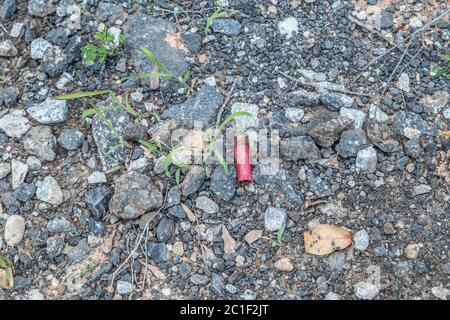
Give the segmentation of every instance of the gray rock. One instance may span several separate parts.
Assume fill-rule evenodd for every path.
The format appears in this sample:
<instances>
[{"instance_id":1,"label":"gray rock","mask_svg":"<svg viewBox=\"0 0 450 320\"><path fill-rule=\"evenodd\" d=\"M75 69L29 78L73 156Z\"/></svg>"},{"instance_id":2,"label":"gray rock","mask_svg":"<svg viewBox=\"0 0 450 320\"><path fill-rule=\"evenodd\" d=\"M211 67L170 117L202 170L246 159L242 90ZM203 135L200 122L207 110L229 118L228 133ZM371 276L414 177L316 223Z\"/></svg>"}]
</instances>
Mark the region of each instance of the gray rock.
<instances>
[{"instance_id":1,"label":"gray rock","mask_svg":"<svg viewBox=\"0 0 450 320\"><path fill-rule=\"evenodd\" d=\"M42 161L53 161L56 157L55 149L57 144L56 139L53 135L50 128L46 126L38 126L30 129L25 135L23 139L23 144L24 148L29 155L33 155L38 157Z\"/></svg>"},{"instance_id":2,"label":"gray rock","mask_svg":"<svg viewBox=\"0 0 450 320\"><path fill-rule=\"evenodd\" d=\"M415 138L411 139L404 143L404 150L405 154L415 159L419 159L423 156L424 152L423 148L421 146L419 139Z\"/></svg>"},{"instance_id":3,"label":"gray rock","mask_svg":"<svg viewBox=\"0 0 450 320\"><path fill-rule=\"evenodd\" d=\"M98 115L93 118L92 130L92 134L97 147L98 152L103 165L104 169L109 169L115 166L123 164L125 158L124 149L119 139L114 134L109 127ZM120 110L107 110L103 112L104 116L120 135L121 135L125 127L130 121L130 117L128 113L122 109Z\"/></svg>"},{"instance_id":4,"label":"gray rock","mask_svg":"<svg viewBox=\"0 0 450 320\"><path fill-rule=\"evenodd\" d=\"M362 229L358 231L353 235L353 243L356 249L361 250L359 251L364 251L368 248L369 242L369 235L366 230Z\"/></svg>"},{"instance_id":5,"label":"gray rock","mask_svg":"<svg viewBox=\"0 0 450 320\"><path fill-rule=\"evenodd\" d=\"M24 117L20 115L12 113L9 113L0 118L0 129L4 131L7 136L13 138L21 138L31 127L29 120Z\"/></svg>"},{"instance_id":6,"label":"gray rock","mask_svg":"<svg viewBox=\"0 0 450 320\"><path fill-rule=\"evenodd\" d=\"M11 165L8 163L0 163L0 180L6 177L11 171Z\"/></svg>"},{"instance_id":7,"label":"gray rock","mask_svg":"<svg viewBox=\"0 0 450 320\"><path fill-rule=\"evenodd\" d=\"M153 64L141 50L142 47L146 48L152 52L158 60L170 70L175 76L182 76L188 68L188 66L184 59L185 50L181 47L173 47L173 43L166 40L171 38L176 39L176 30L174 24L166 20L151 18L140 12L134 14L129 18L124 26L124 33L128 35L125 44L125 49L131 53L130 59L136 70L142 73L153 71ZM170 80L168 79L161 79L161 86L165 87ZM141 83L145 82L150 85L150 79L141 79Z\"/></svg>"},{"instance_id":8,"label":"gray rock","mask_svg":"<svg viewBox=\"0 0 450 320\"><path fill-rule=\"evenodd\" d=\"M47 222L47 231L50 233L71 233L76 231L76 228L64 217L56 217Z\"/></svg>"},{"instance_id":9,"label":"gray rock","mask_svg":"<svg viewBox=\"0 0 450 320\"><path fill-rule=\"evenodd\" d=\"M51 176L46 176L42 181L38 182L37 186L36 195L37 199L48 203L54 205L60 205L63 201L63 194L56 179Z\"/></svg>"},{"instance_id":10,"label":"gray rock","mask_svg":"<svg viewBox=\"0 0 450 320\"><path fill-rule=\"evenodd\" d=\"M402 72L404 73L401 73L397 81L397 88L398 88L406 92L410 92L410 79L407 73L406 72Z\"/></svg>"},{"instance_id":11,"label":"gray rock","mask_svg":"<svg viewBox=\"0 0 450 320\"><path fill-rule=\"evenodd\" d=\"M191 271L192 271L192 267L187 263L186 262L182 262L179 266L178 268L180 276L182 279L186 279L188 278Z\"/></svg>"},{"instance_id":12,"label":"gray rock","mask_svg":"<svg viewBox=\"0 0 450 320\"><path fill-rule=\"evenodd\" d=\"M49 76L54 77L60 76L61 74L65 72L68 66L68 60L64 52L58 47L54 46L48 48L45 52L40 65L42 71L48 74Z\"/></svg>"},{"instance_id":13,"label":"gray rock","mask_svg":"<svg viewBox=\"0 0 450 320\"><path fill-rule=\"evenodd\" d=\"M107 178L105 174L105 173L98 171L94 171L88 178L88 184L96 184L107 183Z\"/></svg>"},{"instance_id":14,"label":"gray rock","mask_svg":"<svg viewBox=\"0 0 450 320\"><path fill-rule=\"evenodd\" d=\"M181 205L174 205L168 209L168 217L172 219L179 220L185 219L186 218L186 214Z\"/></svg>"},{"instance_id":15,"label":"gray rock","mask_svg":"<svg viewBox=\"0 0 450 320\"><path fill-rule=\"evenodd\" d=\"M151 242L147 244L147 253L148 257L152 259L157 263L161 263L170 260L170 253L166 247L167 246L163 243Z\"/></svg>"},{"instance_id":16,"label":"gray rock","mask_svg":"<svg viewBox=\"0 0 450 320\"><path fill-rule=\"evenodd\" d=\"M44 55L47 50L48 49L52 47L51 43L46 40L42 38L36 38L31 42L30 51L31 49L30 54L31 58L35 60L39 60L43 59Z\"/></svg>"},{"instance_id":17,"label":"gray rock","mask_svg":"<svg viewBox=\"0 0 450 320\"><path fill-rule=\"evenodd\" d=\"M169 120L167 120L159 122L151 127L148 131L149 135L151 136L151 140L156 143L170 144L171 142L171 133L175 130L179 128L180 124L179 122L173 119Z\"/></svg>"},{"instance_id":18,"label":"gray rock","mask_svg":"<svg viewBox=\"0 0 450 320\"><path fill-rule=\"evenodd\" d=\"M205 212L211 214L217 213L219 211L219 207L218 206L214 201L209 198L204 196L201 196L196 199L196 208L197 208L204 211Z\"/></svg>"},{"instance_id":19,"label":"gray rock","mask_svg":"<svg viewBox=\"0 0 450 320\"><path fill-rule=\"evenodd\" d=\"M85 138L83 133L77 129L62 129L59 138L59 142L62 147L67 150L72 151L79 149L83 145Z\"/></svg>"},{"instance_id":20,"label":"gray rock","mask_svg":"<svg viewBox=\"0 0 450 320\"><path fill-rule=\"evenodd\" d=\"M120 19L124 12L123 8L119 5L112 3L107 2L109 1L103 1L105 2L100 2L98 6L99 16L100 20L104 22L109 21L107 22L113 23L117 20Z\"/></svg>"},{"instance_id":21,"label":"gray rock","mask_svg":"<svg viewBox=\"0 0 450 320\"><path fill-rule=\"evenodd\" d=\"M20 92L18 88L13 86L7 86L9 87L0 88L0 103L2 103L6 106L10 108L10 107L14 107L17 103L18 97L19 99Z\"/></svg>"},{"instance_id":22,"label":"gray rock","mask_svg":"<svg viewBox=\"0 0 450 320\"><path fill-rule=\"evenodd\" d=\"M382 28L391 28L393 25L394 24L393 15L392 13L385 10L381 13L380 26Z\"/></svg>"},{"instance_id":23,"label":"gray rock","mask_svg":"<svg viewBox=\"0 0 450 320\"><path fill-rule=\"evenodd\" d=\"M366 300L371 300L375 298L378 294L379 290L377 286L369 282L359 282L354 285L355 294L358 298Z\"/></svg>"},{"instance_id":24,"label":"gray rock","mask_svg":"<svg viewBox=\"0 0 450 320\"><path fill-rule=\"evenodd\" d=\"M183 196L188 196L195 193L196 192L200 189L204 182L206 178L206 174L204 168L200 166L192 166L189 170L180 186L182 193Z\"/></svg>"},{"instance_id":25,"label":"gray rock","mask_svg":"<svg viewBox=\"0 0 450 320\"><path fill-rule=\"evenodd\" d=\"M432 133L429 127L427 122L418 114L412 112L406 111L400 111L395 115L393 122L393 129L396 134L404 136L409 139L418 138L421 134L425 134L429 135Z\"/></svg>"},{"instance_id":26,"label":"gray rock","mask_svg":"<svg viewBox=\"0 0 450 320\"><path fill-rule=\"evenodd\" d=\"M33 184L22 182L19 187L19 188L16 192L16 199L24 203L32 199L34 196L36 192L36 186L33 185Z\"/></svg>"},{"instance_id":27,"label":"gray rock","mask_svg":"<svg viewBox=\"0 0 450 320\"><path fill-rule=\"evenodd\" d=\"M289 160L293 161L304 160L317 160L321 158L321 154L318 148L311 137L307 136L298 136L281 140L280 151L282 156Z\"/></svg>"},{"instance_id":28,"label":"gray rock","mask_svg":"<svg viewBox=\"0 0 450 320\"><path fill-rule=\"evenodd\" d=\"M320 174L316 174L313 169L308 169L307 172L307 176L310 189L316 196L316 197L321 198L333 195L333 191L329 181L329 177L325 175L321 176Z\"/></svg>"},{"instance_id":29,"label":"gray rock","mask_svg":"<svg viewBox=\"0 0 450 320\"><path fill-rule=\"evenodd\" d=\"M39 104L36 104L31 107L27 109L27 113L37 122L41 124L56 124L61 123L66 121L68 116L68 109L66 101L62 101L54 100L51 98L47 98L45 101Z\"/></svg>"},{"instance_id":30,"label":"gray rock","mask_svg":"<svg viewBox=\"0 0 450 320\"><path fill-rule=\"evenodd\" d=\"M355 157L359 151L369 146L368 140L363 130L359 129L354 129L352 130L348 130L343 132L340 139L339 143L336 148L336 149L340 156L344 158Z\"/></svg>"},{"instance_id":31,"label":"gray rock","mask_svg":"<svg viewBox=\"0 0 450 320\"><path fill-rule=\"evenodd\" d=\"M175 186L171 188L170 189L167 194L166 199L165 207L168 208L170 208L174 206L179 204L181 199L181 191L179 187L180 186Z\"/></svg>"},{"instance_id":32,"label":"gray rock","mask_svg":"<svg viewBox=\"0 0 450 320\"><path fill-rule=\"evenodd\" d=\"M394 274L397 278L401 278L406 276L408 274L409 270L409 265L408 261L400 261L393 267Z\"/></svg>"},{"instance_id":33,"label":"gray rock","mask_svg":"<svg viewBox=\"0 0 450 320\"><path fill-rule=\"evenodd\" d=\"M366 130L368 137L372 143L384 152L388 153L392 153L400 151L401 147L398 141L396 141L394 137L395 135L391 127L385 123L379 123L373 119L368 122Z\"/></svg>"},{"instance_id":34,"label":"gray rock","mask_svg":"<svg viewBox=\"0 0 450 320\"><path fill-rule=\"evenodd\" d=\"M182 122L182 123L190 128L194 127L194 124L202 125L203 127L212 125L223 102L223 97L215 88L205 85L198 90L198 91L194 97L188 99L184 102L180 104L171 106L162 113L162 118L167 119L165 118L175 119Z\"/></svg>"},{"instance_id":35,"label":"gray rock","mask_svg":"<svg viewBox=\"0 0 450 320\"><path fill-rule=\"evenodd\" d=\"M116 291L117 293L123 295L131 294L133 291L133 284L129 282L120 280L118 282L117 280Z\"/></svg>"},{"instance_id":36,"label":"gray rock","mask_svg":"<svg viewBox=\"0 0 450 320\"><path fill-rule=\"evenodd\" d=\"M63 48L68 42L69 41L68 36L69 31L65 28L58 27L60 28L53 29L48 32L47 38L49 42L53 44Z\"/></svg>"},{"instance_id":37,"label":"gray rock","mask_svg":"<svg viewBox=\"0 0 450 320\"><path fill-rule=\"evenodd\" d=\"M290 95L289 97L293 104L303 106L315 106L319 105L320 101L319 96L320 98L320 95L314 92L307 91L302 89L298 89L300 90L293 91Z\"/></svg>"},{"instance_id":38,"label":"gray rock","mask_svg":"<svg viewBox=\"0 0 450 320\"><path fill-rule=\"evenodd\" d=\"M108 207L108 203L111 197L111 190L105 185L99 185L94 188L90 190L85 193L85 201L88 207L93 215L96 219L101 219L106 211Z\"/></svg>"},{"instance_id":39,"label":"gray rock","mask_svg":"<svg viewBox=\"0 0 450 320\"><path fill-rule=\"evenodd\" d=\"M345 108L351 108L354 102L353 98L344 94L337 92L329 91L327 90L324 94L320 96L320 102L331 111L337 111L344 107Z\"/></svg>"},{"instance_id":40,"label":"gray rock","mask_svg":"<svg viewBox=\"0 0 450 320\"><path fill-rule=\"evenodd\" d=\"M217 33L220 33L231 36L240 34L241 26L241 25L238 21L230 19L215 19L211 25L212 30Z\"/></svg>"},{"instance_id":41,"label":"gray rock","mask_svg":"<svg viewBox=\"0 0 450 320\"><path fill-rule=\"evenodd\" d=\"M85 239L80 240L76 246L68 246L64 249L64 253L66 254L68 258L70 263L73 264L80 262L89 254L90 250L89 243L88 245L87 239L83 238Z\"/></svg>"},{"instance_id":42,"label":"gray rock","mask_svg":"<svg viewBox=\"0 0 450 320\"><path fill-rule=\"evenodd\" d=\"M211 278L211 291L214 292L217 296L221 297L225 294L223 292L224 286L224 277L218 274L214 273L212 273Z\"/></svg>"},{"instance_id":43,"label":"gray rock","mask_svg":"<svg viewBox=\"0 0 450 320\"><path fill-rule=\"evenodd\" d=\"M52 259L56 258L58 256L63 253L65 244L64 239L65 238L54 236L56 237L51 237L47 238L46 245L46 252L49 258Z\"/></svg>"},{"instance_id":44,"label":"gray rock","mask_svg":"<svg viewBox=\"0 0 450 320\"><path fill-rule=\"evenodd\" d=\"M237 179L236 172L234 166L228 165L228 169L227 173L222 166L216 166L213 172L210 177L210 186L211 190L215 193L215 195L224 200L227 201L231 200L234 196L237 185Z\"/></svg>"},{"instance_id":45,"label":"gray rock","mask_svg":"<svg viewBox=\"0 0 450 320\"><path fill-rule=\"evenodd\" d=\"M270 207L265 211L264 217L265 229L270 232L279 230L286 222L287 218L287 214L285 209L282 208Z\"/></svg>"},{"instance_id":46,"label":"gray rock","mask_svg":"<svg viewBox=\"0 0 450 320\"><path fill-rule=\"evenodd\" d=\"M366 114L362 111L357 109L352 109L344 107L340 109L340 116L344 118L346 118L350 120L354 123L355 128L362 128L364 124L366 118Z\"/></svg>"},{"instance_id":47,"label":"gray rock","mask_svg":"<svg viewBox=\"0 0 450 320\"><path fill-rule=\"evenodd\" d=\"M109 203L109 207L110 213L114 214L119 217L125 219L135 219L147 212L159 208L163 203L163 197L161 193L152 182L151 178L143 174L132 171L133 172L126 173L115 180L115 191Z\"/></svg>"},{"instance_id":48,"label":"gray rock","mask_svg":"<svg viewBox=\"0 0 450 320\"><path fill-rule=\"evenodd\" d=\"M210 278L207 276L205 275L195 274L190 277L190 282L195 285L203 286L209 283L210 282Z\"/></svg>"},{"instance_id":49,"label":"gray rock","mask_svg":"<svg viewBox=\"0 0 450 320\"><path fill-rule=\"evenodd\" d=\"M23 217L18 215L12 215L10 216L9 216L6 222L4 229L4 237L5 241L9 246L13 247L19 245L22 240L24 236L25 230L25 221Z\"/></svg>"},{"instance_id":50,"label":"gray rock","mask_svg":"<svg viewBox=\"0 0 450 320\"><path fill-rule=\"evenodd\" d=\"M385 256L388 252L388 251L385 247L381 246L379 247L377 247L373 249L373 251L374 255L378 257Z\"/></svg>"},{"instance_id":51,"label":"gray rock","mask_svg":"<svg viewBox=\"0 0 450 320\"><path fill-rule=\"evenodd\" d=\"M4 0L3 3L2 7L0 11L0 17L4 22L12 20L17 10L17 5L15 0Z\"/></svg>"},{"instance_id":52,"label":"gray rock","mask_svg":"<svg viewBox=\"0 0 450 320\"><path fill-rule=\"evenodd\" d=\"M33 16L42 17L52 14L56 11L56 7L53 5L52 1L44 0L30 0L28 4L28 13Z\"/></svg>"},{"instance_id":53,"label":"gray rock","mask_svg":"<svg viewBox=\"0 0 450 320\"><path fill-rule=\"evenodd\" d=\"M432 189L429 185L425 184L420 184L416 186L414 186L414 193L417 195L425 194L431 192L432 190Z\"/></svg>"},{"instance_id":54,"label":"gray rock","mask_svg":"<svg viewBox=\"0 0 450 320\"><path fill-rule=\"evenodd\" d=\"M331 112L322 113L310 121L309 123L292 128L290 130L291 135L296 136L303 136L308 135L320 146L327 148L331 147L339 137L342 132L347 129L351 126L351 121L345 118L340 117L338 114Z\"/></svg>"},{"instance_id":55,"label":"gray rock","mask_svg":"<svg viewBox=\"0 0 450 320\"><path fill-rule=\"evenodd\" d=\"M341 252L333 252L328 258L328 264L331 270L334 271L341 271L345 263L346 258L345 253Z\"/></svg>"},{"instance_id":56,"label":"gray rock","mask_svg":"<svg viewBox=\"0 0 450 320\"><path fill-rule=\"evenodd\" d=\"M8 39L1 42L0 43L0 57L5 57L7 58L14 57L18 54L18 50L17 49L12 41Z\"/></svg>"},{"instance_id":57,"label":"gray rock","mask_svg":"<svg viewBox=\"0 0 450 320\"><path fill-rule=\"evenodd\" d=\"M10 35L11 38L20 38L23 36L24 28L25 24L24 23L16 22L12 25L10 33Z\"/></svg>"},{"instance_id":58,"label":"gray rock","mask_svg":"<svg viewBox=\"0 0 450 320\"><path fill-rule=\"evenodd\" d=\"M11 164L11 181L12 187L15 191L25 179L28 172L28 166L25 164L15 159L12 159Z\"/></svg>"},{"instance_id":59,"label":"gray rock","mask_svg":"<svg viewBox=\"0 0 450 320\"><path fill-rule=\"evenodd\" d=\"M159 223L156 229L156 236L158 241L161 242L166 242L171 239L174 234L175 230L175 224L173 220L169 219L163 218Z\"/></svg>"},{"instance_id":60,"label":"gray rock","mask_svg":"<svg viewBox=\"0 0 450 320\"><path fill-rule=\"evenodd\" d=\"M288 119L292 122L300 122L304 116L305 113L304 112L301 108L288 108L285 110L285 114Z\"/></svg>"}]
</instances>

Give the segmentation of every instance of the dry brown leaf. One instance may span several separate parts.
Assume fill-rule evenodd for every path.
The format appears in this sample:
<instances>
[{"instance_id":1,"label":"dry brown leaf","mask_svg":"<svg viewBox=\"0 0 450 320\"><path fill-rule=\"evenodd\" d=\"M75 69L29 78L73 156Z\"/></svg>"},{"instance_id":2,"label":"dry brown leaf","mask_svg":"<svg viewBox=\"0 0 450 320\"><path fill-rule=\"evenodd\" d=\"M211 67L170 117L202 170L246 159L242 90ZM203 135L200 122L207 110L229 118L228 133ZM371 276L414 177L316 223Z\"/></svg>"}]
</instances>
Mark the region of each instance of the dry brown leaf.
<instances>
[{"instance_id":1,"label":"dry brown leaf","mask_svg":"<svg viewBox=\"0 0 450 320\"><path fill-rule=\"evenodd\" d=\"M187 216L189 220L193 223L196 221L196 217L195 215L190 208L186 205L182 203L181 204L181 205Z\"/></svg>"},{"instance_id":2,"label":"dry brown leaf","mask_svg":"<svg viewBox=\"0 0 450 320\"><path fill-rule=\"evenodd\" d=\"M307 200L304 206L303 212L304 211L309 213L314 211L315 209L314 207L320 204L326 203L326 201L324 200Z\"/></svg>"},{"instance_id":3,"label":"dry brown leaf","mask_svg":"<svg viewBox=\"0 0 450 320\"><path fill-rule=\"evenodd\" d=\"M0 269L0 288L3 289L10 289L13 287L14 283L14 282L11 270L9 272L3 269Z\"/></svg>"},{"instance_id":4,"label":"dry brown leaf","mask_svg":"<svg viewBox=\"0 0 450 320\"><path fill-rule=\"evenodd\" d=\"M305 252L315 255L325 255L334 252L334 251L343 249L350 245L352 240L352 236L350 232L343 228L332 225L324 224L319 224L310 231L304 232Z\"/></svg>"},{"instance_id":5,"label":"dry brown leaf","mask_svg":"<svg viewBox=\"0 0 450 320\"><path fill-rule=\"evenodd\" d=\"M222 238L224 242L224 250L225 254L231 254L235 252L236 241L234 240L225 226L225 225L222 224Z\"/></svg>"},{"instance_id":6,"label":"dry brown leaf","mask_svg":"<svg viewBox=\"0 0 450 320\"><path fill-rule=\"evenodd\" d=\"M156 266L152 265L148 265L148 269L152 272L153 275L159 279L164 280L166 279L166 275Z\"/></svg>"},{"instance_id":7,"label":"dry brown leaf","mask_svg":"<svg viewBox=\"0 0 450 320\"><path fill-rule=\"evenodd\" d=\"M252 230L246 234L244 238L245 241L249 244L251 244L256 241L260 239L263 233L263 230Z\"/></svg>"}]
</instances>

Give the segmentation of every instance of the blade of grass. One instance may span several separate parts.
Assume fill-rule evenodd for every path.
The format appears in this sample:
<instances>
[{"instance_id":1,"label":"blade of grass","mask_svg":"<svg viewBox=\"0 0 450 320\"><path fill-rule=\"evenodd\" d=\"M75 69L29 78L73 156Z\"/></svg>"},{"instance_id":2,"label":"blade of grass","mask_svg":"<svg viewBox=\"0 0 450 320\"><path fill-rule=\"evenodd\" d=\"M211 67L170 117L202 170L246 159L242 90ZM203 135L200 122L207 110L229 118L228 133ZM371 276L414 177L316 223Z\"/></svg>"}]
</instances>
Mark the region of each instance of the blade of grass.
<instances>
[{"instance_id":1,"label":"blade of grass","mask_svg":"<svg viewBox=\"0 0 450 320\"><path fill-rule=\"evenodd\" d=\"M81 92L76 92L64 95L57 96L52 99L59 100L69 100L78 99L86 97L91 97L99 95L107 94L111 94L111 90L101 90L101 91Z\"/></svg>"}]
</instances>

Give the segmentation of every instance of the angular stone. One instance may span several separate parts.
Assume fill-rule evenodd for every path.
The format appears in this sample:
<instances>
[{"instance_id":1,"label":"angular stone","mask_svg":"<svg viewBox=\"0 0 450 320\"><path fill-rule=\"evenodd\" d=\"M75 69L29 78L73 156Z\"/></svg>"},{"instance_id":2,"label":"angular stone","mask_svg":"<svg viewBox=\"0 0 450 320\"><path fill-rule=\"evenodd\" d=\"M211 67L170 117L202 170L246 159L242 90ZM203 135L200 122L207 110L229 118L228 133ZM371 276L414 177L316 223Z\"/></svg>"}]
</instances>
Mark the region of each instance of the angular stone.
<instances>
[{"instance_id":1,"label":"angular stone","mask_svg":"<svg viewBox=\"0 0 450 320\"><path fill-rule=\"evenodd\" d=\"M132 171L133 172L126 173L115 180L115 192L109 203L109 207L110 213L114 214L119 217L125 219L135 219L147 212L161 207L163 201L163 197L161 193L152 182L151 178L145 175Z\"/></svg>"},{"instance_id":2,"label":"angular stone","mask_svg":"<svg viewBox=\"0 0 450 320\"><path fill-rule=\"evenodd\" d=\"M180 185L180 186L183 196L188 196L195 193L196 192L200 189L204 182L206 178L206 174L204 168L200 166L192 166L186 175L183 181Z\"/></svg>"},{"instance_id":3,"label":"angular stone","mask_svg":"<svg viewBox=\"0 0 450 320\"><path fill-rule=\"evenodd\" d=\"M53 161L56 157L55 149L57 144L56 139L53 135L50 128L46 126L38 126L30 129L25 135L23 139L23 144L24 148L29 155L33 155L38 157L42 161Z\"/></svg>"},{"instance_id":4,"label":"angular stone","mask_svg":"<svg viewBox=\"0 0 450 320\"><path fill-rule=\"evenodd\" d=\"M216 166L213 172L210 177L210 187L214 194L223 200L228 201L232 199L235 193L237 185L237 180L236 172L234 166L230 165L229 164L227 173L222 166Z\"/></svg>"},{"instance_id":5,"label":"angular stone","mask_svg":"<svg viewBox=\"0 0 450 320\"><path fill-rule=\"evenodd\" d=\"M13 113L9 113L0 118L0 129L4 131L4 132L8 137L17 138L21 138L31 127L29 120L22 116Z\"/></svg>"},{"instance_id":6,"label":"angular stone","mask_svg":"<svg viewBox=\"0 0 450 320\"><path fill-rule=\"evenodd\" d=\"M238 35L240 34L241 29L241 25L237 20L227 19L215 19L211 25L212 30L217 33L221 33L229 36Z\"/></svg>"},{"instance_id":7,"label":"angular stone","mask_svg":"<svg viewBox=\"0 0 450 320\"><path fill-rule=\"evenodd\" d=\"M27 109L27 113L37 122L41 124L54 124L61 123L67 120L68 114L68 109L66 101L62 101L54 100L51 98L47 98L45 101L39 104L36 104L31 107Z\"/></svg>"},{"instance_id":8,"label":"angular stone","mask_svg":"<svg viewBox=\"0 0 450 320\"><path fill-rule=\"evenodd\" d=\"M31 58L35 60L39 60L43 59L45 52L51 47L52 47L51 43L46 40L42 38L36 38L31 42L30 51L31 49L30 54Z\"/></svg>"},{"instance_id":9,"label":"angular stone","mask_svg":"<svg viewBox=\"0 0 450 320\"><path fill-rule=\"evenodd\" d=\"M180 104L171 106L163 112L162 117L164 119L168 118L178 120L183 124L190 128L194 127L194 124L198 124L204 127L212 126L219 110L223 102L223 97L215 88L205 85L199 89L195 96Z\"/></svg>"},{"instance_id":10,"label":"angular stone","mask_svg":"<svg viewBox=\"0 0 450 320\"><path fill-rule=\"evenodd\" d=\"M204 196L201 196L196 199L196 208L197 208L204 211L205 212L211 214L217 213L219 211L219 207L218 206L214 201L209 198Z\"/></svg>"},{"instance_id":11,"label":"angular stone","mask_svg":"<svg viewBox=\"0 0 450 320\"><path fill-rule=\"evenodd\" d=\"M360 150L357 155L355 164L357 168L372 173L376 171L377 163L377 154L374 148L372 147L367 147L367 148Z\"/></svg>"},{"instance_id":12,"label":"angular stone","mask_svg":"<svg viewBox=\"0 0 450 320\"><path fill-rule=\"evenodd\" d=\"M11 164L11 166L12 186L15 191L25 179L28 172L28 166L25 164L15 159L12 159Z\"/></svg>"},{"instance_id":13,"label":"angular stone","mask_svg":"<svg viewBox=\"0 0 450 320\"><path fill-rule=\"evenodd\" d=\"M65 72L68 66L68 60L64 52L58 47L53 46L48 48L45 52L41 62L41 70L46 73L51 77L55 77L59 76Z\"/></svg>"},{"instance_id":14,"label":"angular stone","mask_svg":"<svg viewBox=\"0 0 450 320\"><path fill-rule=\"evenodd\" d=\"M60 145L65 149L70 151L74 151L80 148L83 144L85 138L83 133L77 129L62 129L59 138Z\"/></svg>"},{"instance_id":15,"label":"angular stone","mask_svg":"<svg viewBox=\"0 0 450 320\"><path fill-rule=\"evenodd\" d=\"M311 137L307 136L300 136L284 139L281 142L280 149L282 156L291 161L306 160L317 160L321 158L321 154L318 148Z\"/></svg>"},{"instance_id":16,"label":"angular stone","mask_svg":"<svg viewBox=\"0 0 450 320\"><path fill-rule=\"evenodd\" d=\"M51 176L46 176L43 180L37 183L36 197L40 200L48 203L54 205L60 205L63 201L63 194L58 183L56 179Z\"/></svg>"},{"instance_id":17,"label":"angular stone","mask_svg":"<svg viewBox=\"0 0 450 320\"><path fill-rule=\"evenodd\" d=\"M270 207L265 211L264 219L265 225L265 229L270 232L279 230L286 222L287 216L286 210L282 208Z\"/></svg>"},{"instance_id":18,"label":"angular stone","mask_svg":"<svg viewBox=\"0 0 450 320\"><path fill-rule=\"evenodd\" d=\"M111 190L105 185L99 185L85 193L85 201L88 207L95 218L100 219L102 218L108 207L108 203L111 197Z\"/></svg>"},{"instance_id":19,"label":"angular stone","mask_svg":"<svg viewBox=\"0 0 450 320\"><path fill-rule=\"evenodd\" d=\"M5 57L7 58L14 57L18 54L18 50L17 49L12 41L8 39L1 42L0 43L0 57Z\"/></svg>"},{"instance_id":20,"label":"angular stone","mask_svg":"<svg viewBox=\"0 0 450 320\"><path fill-rule=\"evenodd\" d=\"M349 130L343 132L340 139L339 144L335 147L340 156L344 158L355 157L359 151L369 146L368 140L363 130L359 129L355 129Z\"/></svg>"},{"instance_id":21,"label":"angular stone","mask_svg":"<svg viewBox=\"0 0 450 320\"><path fill-rule=\"evenodd\" d=\"M53 5L52 1L44 0L30 0L28 3L28 12L31 16L44 17L53 13L56 11L56 7Z\"/></svg>"},{"instance_id":22,"label":"angular stone","mask_svg":"<svg viewBox=\"0 0 450 320\"><path fill-rule=\"evenodd\" d=\"M362 128L366 118L366 114L362 111L357 109L352 109L344 107L343 106L340 110L340 116L344 118L346 118L350 120L354 123L355 128Z\"/></svg>"}]
</instances>

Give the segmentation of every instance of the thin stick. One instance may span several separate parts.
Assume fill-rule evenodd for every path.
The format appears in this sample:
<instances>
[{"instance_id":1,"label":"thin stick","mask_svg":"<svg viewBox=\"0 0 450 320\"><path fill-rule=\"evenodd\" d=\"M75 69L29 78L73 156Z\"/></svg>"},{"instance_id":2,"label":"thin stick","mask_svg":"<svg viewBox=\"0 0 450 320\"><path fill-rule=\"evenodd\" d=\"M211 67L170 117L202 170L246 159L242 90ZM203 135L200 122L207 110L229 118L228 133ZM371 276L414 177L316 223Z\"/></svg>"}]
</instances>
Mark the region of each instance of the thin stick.
<instances>
[{"instance_id":1,"label":"thin stick","mask_svg":"<svg viewBox=\"0 0 450 320\"><path fill-rule=\"evenodd\" d=\"M396 72L398 68L402 62L413 40L413 38L411 38L408 43L403 53L393 71L390 75L386 83L385 84L381 94L380 99L385 93L389 84Z\"/></svg>"},{"instance_id":2,"label":"thin stick","mask_svg":"<svg viewBox=\"0 0 450 320\"><path fill-rule=\"evenodd\" d=\"M409 36L404 40L409 40L417 34L417 33L422 32L429 27L433 25L450 12L450 9L447 9L444 13L440 15L431 21L415 31ZM375 58L367 64L354 80L351 82L356 82L359 78L365 71L371 65L383 57L397 48L397 46L394 46L389 49L383 54Z\"/></svg>"},{"instance_id":3,"label":"thin stick","mask_svg":"<svg viewBox=\"0 0 450 320\"><path fill-rule=\"evenodd\" d=\"M223 104L222 105L217 116L216 123L216 127L218 127L225 107L228 103L235 88L237 81L237 79L235 79L232 84L227 94Z\"/></svg>"},{"instance_id":4,"label":"thin stick","mask_svg":"<svg viewBox=\"0 0 450 320\"><path fill-rule=\"evenodd\" d=\"M281 71L276 71L280 74L291 80L296 82L296 84L300 83L302 85L309 86L315 88L316 88L316 83L314 83L308 82L302 79L293 77ZM326 90L338 92L353 95L369 97L373 97L372 95L358 92L335 88L326 88Z\"/></svg>"},{"instance_id":5,"label":"thin stick","mask_svg":"<svg viewBox=\"0 0 450 320\"><path fill-rule=\"evenodd\" d=\"M166 189L164 200L162 206L156 211L151 219L146 223L144 228L139 237L133 249L128 255L127 257L114 272L112 276L111 282L111 286L113 283L116 275L121 271L124 266L131 258L137 250L139 248L145 233L146 235L146 231L149 227L151 221L152 222L153 218L161 211L165 204L168 192L169 186L169 184Z\"/></svg>"}]
</instances>

